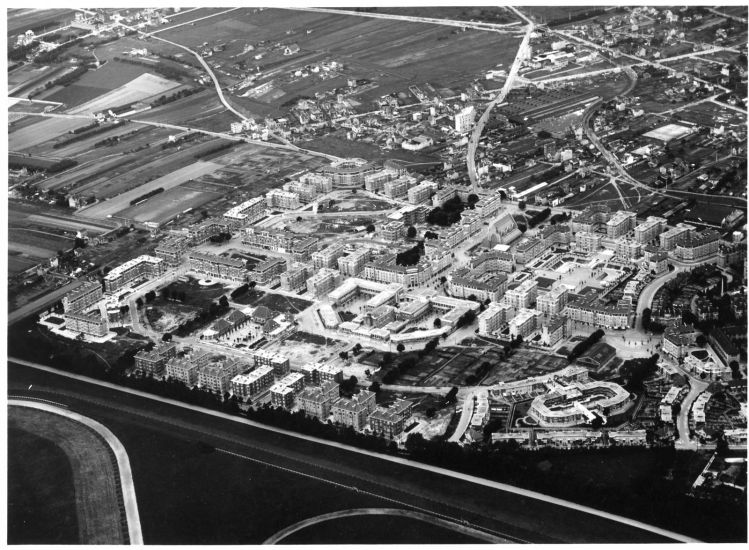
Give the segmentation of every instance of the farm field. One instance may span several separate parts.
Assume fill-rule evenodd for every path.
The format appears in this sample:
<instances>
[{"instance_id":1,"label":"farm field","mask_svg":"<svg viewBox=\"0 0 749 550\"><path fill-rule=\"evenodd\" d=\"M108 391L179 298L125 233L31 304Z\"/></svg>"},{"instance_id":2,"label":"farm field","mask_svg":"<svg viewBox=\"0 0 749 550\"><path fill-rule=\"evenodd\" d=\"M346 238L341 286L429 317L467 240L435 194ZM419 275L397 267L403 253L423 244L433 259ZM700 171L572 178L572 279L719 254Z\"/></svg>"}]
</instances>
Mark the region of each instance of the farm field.
<instances>
[{"instance_id":1,"label":"farm field","mask_svg":"<svg viewBox=\"0 0 749 550\"><path fill-rule=\"evenodd\" d=\"M10 125L8 139L9 142L8 147L10 152L20 152L55 138L70 131L90 124L91 120L81 119L53 118L38 118L33 123L25 127L14 130L13 126Z\"/></svg>"},{"instance_id":2,"label":"farm field","mask_svg":"<svg viewBox=\"0 0 749 550\"><path fill-rule=\"evenodd\" d=\"M275 76L304 64L328 58L338 59L344 63L346 76L368 78L377 84L368 93L374 97L396 90L402 90L410 84L429 81L438 87L462 86L472 79L476 73L502 62L509 63L514 55L513 47L519 39L515 36L479 31L453 33L454 29L438 25L380 20L365 17L323 14L301 11L268 9L255 14L246 8L162 33L164 38L193 47L210 40L225 43L227 49L214 56L214 65L222 60L234 63L244 59L251 60L251 52L242 55L243 47L251 42L236 39L238 35L252 37L252 42L264 40L292 40L302 48L296 56L284 57L278 52L269 52L265 60L271 75ZM278 106L294 96L299 85L280 82L275 87L285 93L271 100L270 105ZM219 77L225 85L229 83L219 70ZM253 106L237 99L249 111ZM321 90L335 85L323 82Z\"/></svg>"},{"instance_id":3,"label":"farm field","mask_svg":"<svg viewBox=\"0 0 749 550\"><path fill-rule=\"evenodd\" d=\"M94 205L84 210L86 216L96 218L105 218L118 212L130 206L130 202L151 191L160 187L166 190L179 185L187 181L215 171L221 168L220 164L212 162L197 161L191 164L125 192L120 194L113 198Z\"/></svg>"},{"instance_id":4,"label":"farm field","mask_svg":"<svg viewBox=\"0 0 749 550\"><path fill-rule=\"evenodd\" d=\"M109 108L139 101L149 97L162 94L167 91L180 86L179 83L148 73L144 73L129 82L74 108L67 110L71 114L91 114Z\"/></svg>"},{"instance_id":5,"label":"farm field","mask_svg":"<svg viewBox=\"0 0 749 550\"><path fill-rule=\"evenodd\" d=\"M171 154L163 151L159 146L167 141L165 137L161 143L157 142L155 146L138 151L139 155L127 155L131 163L123 163L108 171L98 171L94 172L95 177L82 179L80 185L75 188L77 192L87 195L92 195L101 200L116 196L160 177L167 176L176 170L181 169L195 161L194 156L202 151L215 147L218 141L210 138L206 141L199 138L184 145L181 149L171 147ZM119 209L128 207L127 203Z\"/></svg>"},{"instance_id":6,"label":"farm field","mask_svg":"<svg viewBox=\"0 0 749 550\"><path fill-rule=\"evenodd\" d=\"M198 188L193 188L188 185L180 185L150 198L145 202L118 212L114 217L137 221L142 223L149 222L163 224L187 209L195 209L223 195L219 192L202 190Z\"/></svg>"},{"instance_id":7,"label":"farm field","mask_svg":"<svg viewBox=\"0 0 749 550\"><path fill-rule=\"evenodd\" d=\"M74 9L64 8L66 9L47 9L43 10L33 9L7 9L7 32L9 37L14 37L30 29L34 29L37 34L55 29L68 24L74 17Z\"/></svg>"},{"instance_id":8,"label":"farm field","mask_svg":"<svg viewBox=\"0 0 749 550\"><path fill-rule=\"evenodd\" d=\"M518 18L509 10L503 7L483 6L459 6L397 7L389 7L381 6L371 10L375 13L391 14L405 16L426 17L438 19L445 19L463 21L467 21L476 20L484 22L499 24L506 24L518 21Z\"/></svg>"},{"instance_id":9,"label":"farm field","mask_svg":"<svg viewBox=\"0 0 749 550\"><path fill-rule=\"evenodd\" d=\"M91 101L133 81L145 74L149 74L149 68L120 62L114 60L110 60L96 70L89 70L71 85L64 87L57 92L46 97L46 100L64 103L70 109ZM117 104L126 103L123 101Z\"/></svg>"},{"instance_id":10,"label":"farm field","mask_svg":"<svg viewBox=\"0 0 749 550\"><path fill-rule=\"evenodd\" d=\"M24 88L28 88L37 83L43 82L46 79L51 79L55 74L63 71L64 67L58 67L46 66L38 67L34 65L27 64L8 73L8 95L21 94Z\"/></svg>"}]
</instances>

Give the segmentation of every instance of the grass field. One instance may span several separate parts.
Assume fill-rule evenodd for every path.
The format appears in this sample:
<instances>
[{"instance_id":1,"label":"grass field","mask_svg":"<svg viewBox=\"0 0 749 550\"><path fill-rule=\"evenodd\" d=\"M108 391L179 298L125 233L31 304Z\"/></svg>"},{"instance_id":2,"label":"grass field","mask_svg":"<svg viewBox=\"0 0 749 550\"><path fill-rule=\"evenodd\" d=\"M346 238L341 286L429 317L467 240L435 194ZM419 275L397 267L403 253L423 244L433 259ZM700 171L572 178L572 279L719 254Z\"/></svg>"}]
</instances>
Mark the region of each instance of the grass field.
<instances>
[{"instance_id":1,"label":"grass field","mask_svg":"<svg viewBox=\"0 0 749 550\"><path fill-rule=\"evenodd\" d=\"M125 85L150 71L147 67L139 66L110 60L98 69L88 71L72 84L47 97L46 100L62 102L70 109L88 102L121 86Z\"/></svg>"},{"instance_id":2,"label":"grass field","mask_svg":"<svg viewBox=\"0 0 749 550\"><path fill-rule=\"evenodd\" d=\"M85 215L94 218L105 218L110 215L114 215L122 210L130 207L130 202L155 189L160 188L167 190L177 186L185 182L215 171L219 169L222 165L212 162L197 161L191 164L118 195L109 200L96 204L85 210Z\"/></svg>"},{"instance_id":3,"label":"grass field","mask_svg":"<svg viewBox=\"0 0 749 550\"><path fill-rule=\"evenodd\" d=\"M90 121L83 119L47 118L36 117L32 124L16 129L12 126L9 128L8 143L9 151L14 152L20 152L32 147L53 139L74 129L89 125Z\"/></svg>"},{"instance_id":4,"label":"grass field","mask_svg":"<svg viewBox=\"0 0 749 550\"><path fill-rule=\"evenodd\" d=\"M75 491L72 469L65 453L53 442L11 425L8 429L8 468L7 472L8 490L7 510L8 544L79 544L77 516L75 509Z\"/></svg>"},{"instance_id":5,"label":"grass field","mask_svg":"<svg viewBox=\"0 0 749 550\"><path fill-rule=\"evenodd\" d=\"M110 108L140 101L149 97L163 94L167 91L180 86L179 83L146 72L118 87L100 95L67 111L71 114L90 114Z\"/></svg>"},{"instance_id":6,"label":"grass field","mask_svg":"<svg viewBox=\"0 0 749 550\"><path fill-rule=\"evenodd\" d=\"M148 222L165 223L189 208L197 208L221 196L222 193L205 191L185 185L181 185L154 196L145 202L118 212L113 216L118 218L131 219L141 223Z\"/></svg>"},{"instance_id":7,"label":"grass field","mask_svg":"<svg viewBox=\"0 0 749 550\"><path fill-rule=\"evenodd\" d=\"M22 407L10 407L9 412L10 424L20 430L32 433L53 443L64 453L70 469L70 479L74 486L74 508L78 526L78 542L84 544L121 544L125 542L120 506L118 502L118 483L119 473L106 443L81 424L53 413ZM65 498L59 503L51 499L49 505L63 508L58 512L71 514L69 498ZM67 484L63 469L60 478L64 488Z\"/></svg>"},{"instance_id":8,"label":"grass field","mask_svg":"<svg viewBox=\"0 0 749 550\"><path fill-rule=\"evenodd\" d=\"M74 18L74 10L69 8L61 9L47 9L43 10L18 8L6 10L7 24L7 32L9 37L13 38L29 29L37 28L37 35L41 32L53 30L69 23Z\"/></svg>"}]
</instances>

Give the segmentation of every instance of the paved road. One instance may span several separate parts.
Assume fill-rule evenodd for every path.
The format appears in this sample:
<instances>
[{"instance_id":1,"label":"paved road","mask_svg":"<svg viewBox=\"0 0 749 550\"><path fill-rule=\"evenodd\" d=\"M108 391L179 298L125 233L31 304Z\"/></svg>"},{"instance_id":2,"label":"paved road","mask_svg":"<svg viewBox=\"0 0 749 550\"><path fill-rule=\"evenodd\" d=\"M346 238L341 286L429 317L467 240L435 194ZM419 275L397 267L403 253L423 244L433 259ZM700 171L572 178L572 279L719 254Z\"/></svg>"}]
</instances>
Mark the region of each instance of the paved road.
<instances>
[{"instance_id":1,"label":"paved road","mask_svg":"<svg viewBox=\"0 0 749 550\"><path fill-rule=\"evenodd\" d=\"M476 150L484 127L489 118L491 111L498 105L504 102L507 95L512 88L517 77L522 61L530 55L530 36L535 28L534 23L519 12L514 8L510 8L520 17L526 20L527 24L524 35L504 84L502 88L495 98L488 105L476 125L473 129L468 143L466 160L469 178L474 192L478 190L478 178L476 170Z\"/></svg>"},{"instance_id":2,"label":"paved road","mask_svg":"<svg viewBox=\"0 0 749 550\"><path fill-rule=\"evenodd\" d=\"M478 391L474 390L466 394L463 402L463 406L458 424L454 432L449 439L450 442L459 442L465 433L473 416Z\"/></svg>"},{"instance_id":3,"label":"paved road","mask_svg":"<svg viewBox=\"0 0 749 550\"><path fill-rule=\"evenodd\" d=\"M110 430L98 422L69 410L49 403L39 402L22 399L14 399L9 395L8 405L38 409L65 417L89 427L101 436L111 448L114 454L119 472L121 484L121 492L127 520L130 544L137 545L143 545L143 539L132 473L128 456L124 447Z\"/></svg>"},{"instance_id":4,"label":"paved road","mask_svg":"<svg viewBox=\"0 0 749 550\"><path fill-rule=\"evenodd\" d=\"M464 28L468 28L493 32L503 32L518 31L517 26L521 23L517 22L505 24L499 24L446 19L399 15L373 12L363 12L341 9L320 8L310 7L293 7L273 6L279 9L290 9L296 11L310 11L324 13L384 19L416 23L425 23L446 26Z\"/></svg>"},{"instance_id":5,"label":"paved road","mask_svg":"<svg viewBox=\"0 0 749 550\"><path fill-rule=\"evenodd\" d=\"M315 449L315 455L307 455L304 464L316 465L318 451L323 457L335 452L335 473L346 467L358 467L365 477L369 460L390 462L389 468L402 479L394 484L400 487L409 477L407 469L421 470L423 476L437 475L436 479L422 489L427 492L452 487L457 483L467 483L466 494L478 495L491 489L496 508L486 517L495 525L499 522L511 533L521 534L525 540L578 542L671 541L696 542L691 538L640 522L538 493L394 456L381 454L265 425L245 419L159 397L85 377L62 372L50 367L11 358L9 386L26 385L31 378L41 385L55 386L49 391L60 401L82 401L88 407L104 407L118 418L132 415L143 417L147 425L160 422L174 425L177 430L194 430L199 438L214 438L227 433L223 439L230 443L256 445L273 434L277 446L284 437L294 439L284 444L289 455L301 449ZM452 496L443 495L442 506L464 506ZM243 425L242 436L233 435L236 425ZM383 477L378 483L388 482ZM432 499L436 506L440 501ZM465 505L474 506L466 501Z\"/></svg>"}]
</instances>

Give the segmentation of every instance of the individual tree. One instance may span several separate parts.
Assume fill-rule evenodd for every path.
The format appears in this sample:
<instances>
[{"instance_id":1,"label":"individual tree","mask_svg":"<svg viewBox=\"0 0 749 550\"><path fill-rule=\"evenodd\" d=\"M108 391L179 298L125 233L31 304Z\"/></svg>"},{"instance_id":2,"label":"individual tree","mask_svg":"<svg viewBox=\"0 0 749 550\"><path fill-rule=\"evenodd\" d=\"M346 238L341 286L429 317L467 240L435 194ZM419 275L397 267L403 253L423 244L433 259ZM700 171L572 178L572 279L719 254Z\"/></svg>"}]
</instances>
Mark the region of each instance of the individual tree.
<instances>
[{"instance_id":1,"label":"individual tree","mask_svg":"<svg viewBox=\"0 0 749 550\"><path fill-rule=\"evenodd\" d=\"M375 231L375 226L374 224L370 224L366 226L366 231L369 233L371 233Z\"/></svg>"},{"instance_id":2,"label":"individual tree","mask_svg":"<svg viewBox=\"0 0 749 550\"><path fill-rule=\"evenodd\" d=\"M412 239L416 237L417 233L417 232L416 228L412 225L408 227L406 234L407 238Z\"/></svg>"},{"instance_id":3,"label":"individual tree","mask_svg":"<svg viewBox=\"0 0 749 550\"><path fill-rule=\"evenodd\" d=\"M440 318L436 318L434 321L434 328L438 328L437 329L441 328L442 324L441 320Z\"/></svg>"},{"instance_id":4,"label":"individual tree","mask_svg":"<svg viewBox=\"0 0 749 550\"><path fill-rule=\"evenodd\" d=\"M163 334L162 339L163 342L171 342L172 340L172 334L168 332Z\"/></svg>"},{"instance_id":5,"label":"individual tree","mask_svg":"<svg viewBox=\"0 0 749 550\"><path fill-rule=\"evenodd\" d=\"M379 382L375 381L370 385L369 390L370 391L376 394L379 394L381 390L381 386Z\"/></svg>"},{"instance_id":6,"label":"individual tree","mask_svg":"<svg viewBox=\"0 0 749 550\"><path fill-rule=\"evenodd\" d=\"M219 305L224 308L230 307L229 306L229 301L226 295L222 295L219 300Z\"/></svg>"},{"instance_id":7,"label":"individual tree","mask_svg":"<svg viewBox=\"0 0 749 550\"><path fill-rule=\"evenodd\" d=\"M696 337L695 341L697 345L704 348L707 343L707 338L704 334L700 334Z\"/></svg>"},{"instance_id":8,"label":"individual tree","mask_svg":"<svg viewBox=\"0 0 749 550\"><path fill-rule=\"evenodd\" d=\"M398 344L396 348L399 353L402 353L405 349L405 347L403 343L402 342Z\"/></svg>"},{"instance_id":9,"label":"individual tree","mask_svg":"<svg viewBox=\"0 0 749 550\"><path fill-rule=\"evenodd\" d=\"M136 307L138 308L142 308L143 306L143 302L142 298L138 297L136 301Z\"/></svg>"}]
</instances>

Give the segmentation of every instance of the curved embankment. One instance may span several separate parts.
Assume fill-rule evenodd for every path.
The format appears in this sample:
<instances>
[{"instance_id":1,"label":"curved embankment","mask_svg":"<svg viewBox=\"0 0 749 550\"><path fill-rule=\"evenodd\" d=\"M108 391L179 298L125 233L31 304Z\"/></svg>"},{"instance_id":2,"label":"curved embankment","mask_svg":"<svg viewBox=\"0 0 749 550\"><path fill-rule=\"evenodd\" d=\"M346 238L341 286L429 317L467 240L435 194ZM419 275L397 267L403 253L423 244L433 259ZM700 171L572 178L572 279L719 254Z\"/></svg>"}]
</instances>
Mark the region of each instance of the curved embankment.
<instances>
[{"instance_id":1,"label":"curved embankment","mask_svg":"<svg viewBox=\"0 0 749 550\"><path fill-rule=\"evenodd\" d=\"M98 422L52 404L18 399L8 399L8 417L9 425L51 441L63 450L72 468L79 539L80 544L143 544L141 529L130 465L125 449L112 432Z\"/></svg>"},{"instance_id":2,"label":"curved embankment","mask_svg":"<svg viewBox=\"0 0 749 550\"><path fill-rule=\"evenodd\" d=\"M306 519L283 529L266 540L263 544L278 544L291 535L310 526L324 522L337 519L357 516L378 515L388 515L400 517L405 517L443 527L480 540L495 544L500 543L509 543L509 541L470 527L458 524L420 512L410 510L390 508L361 508L339 511L321 515Z\"/></svg>"}]
</instances>

